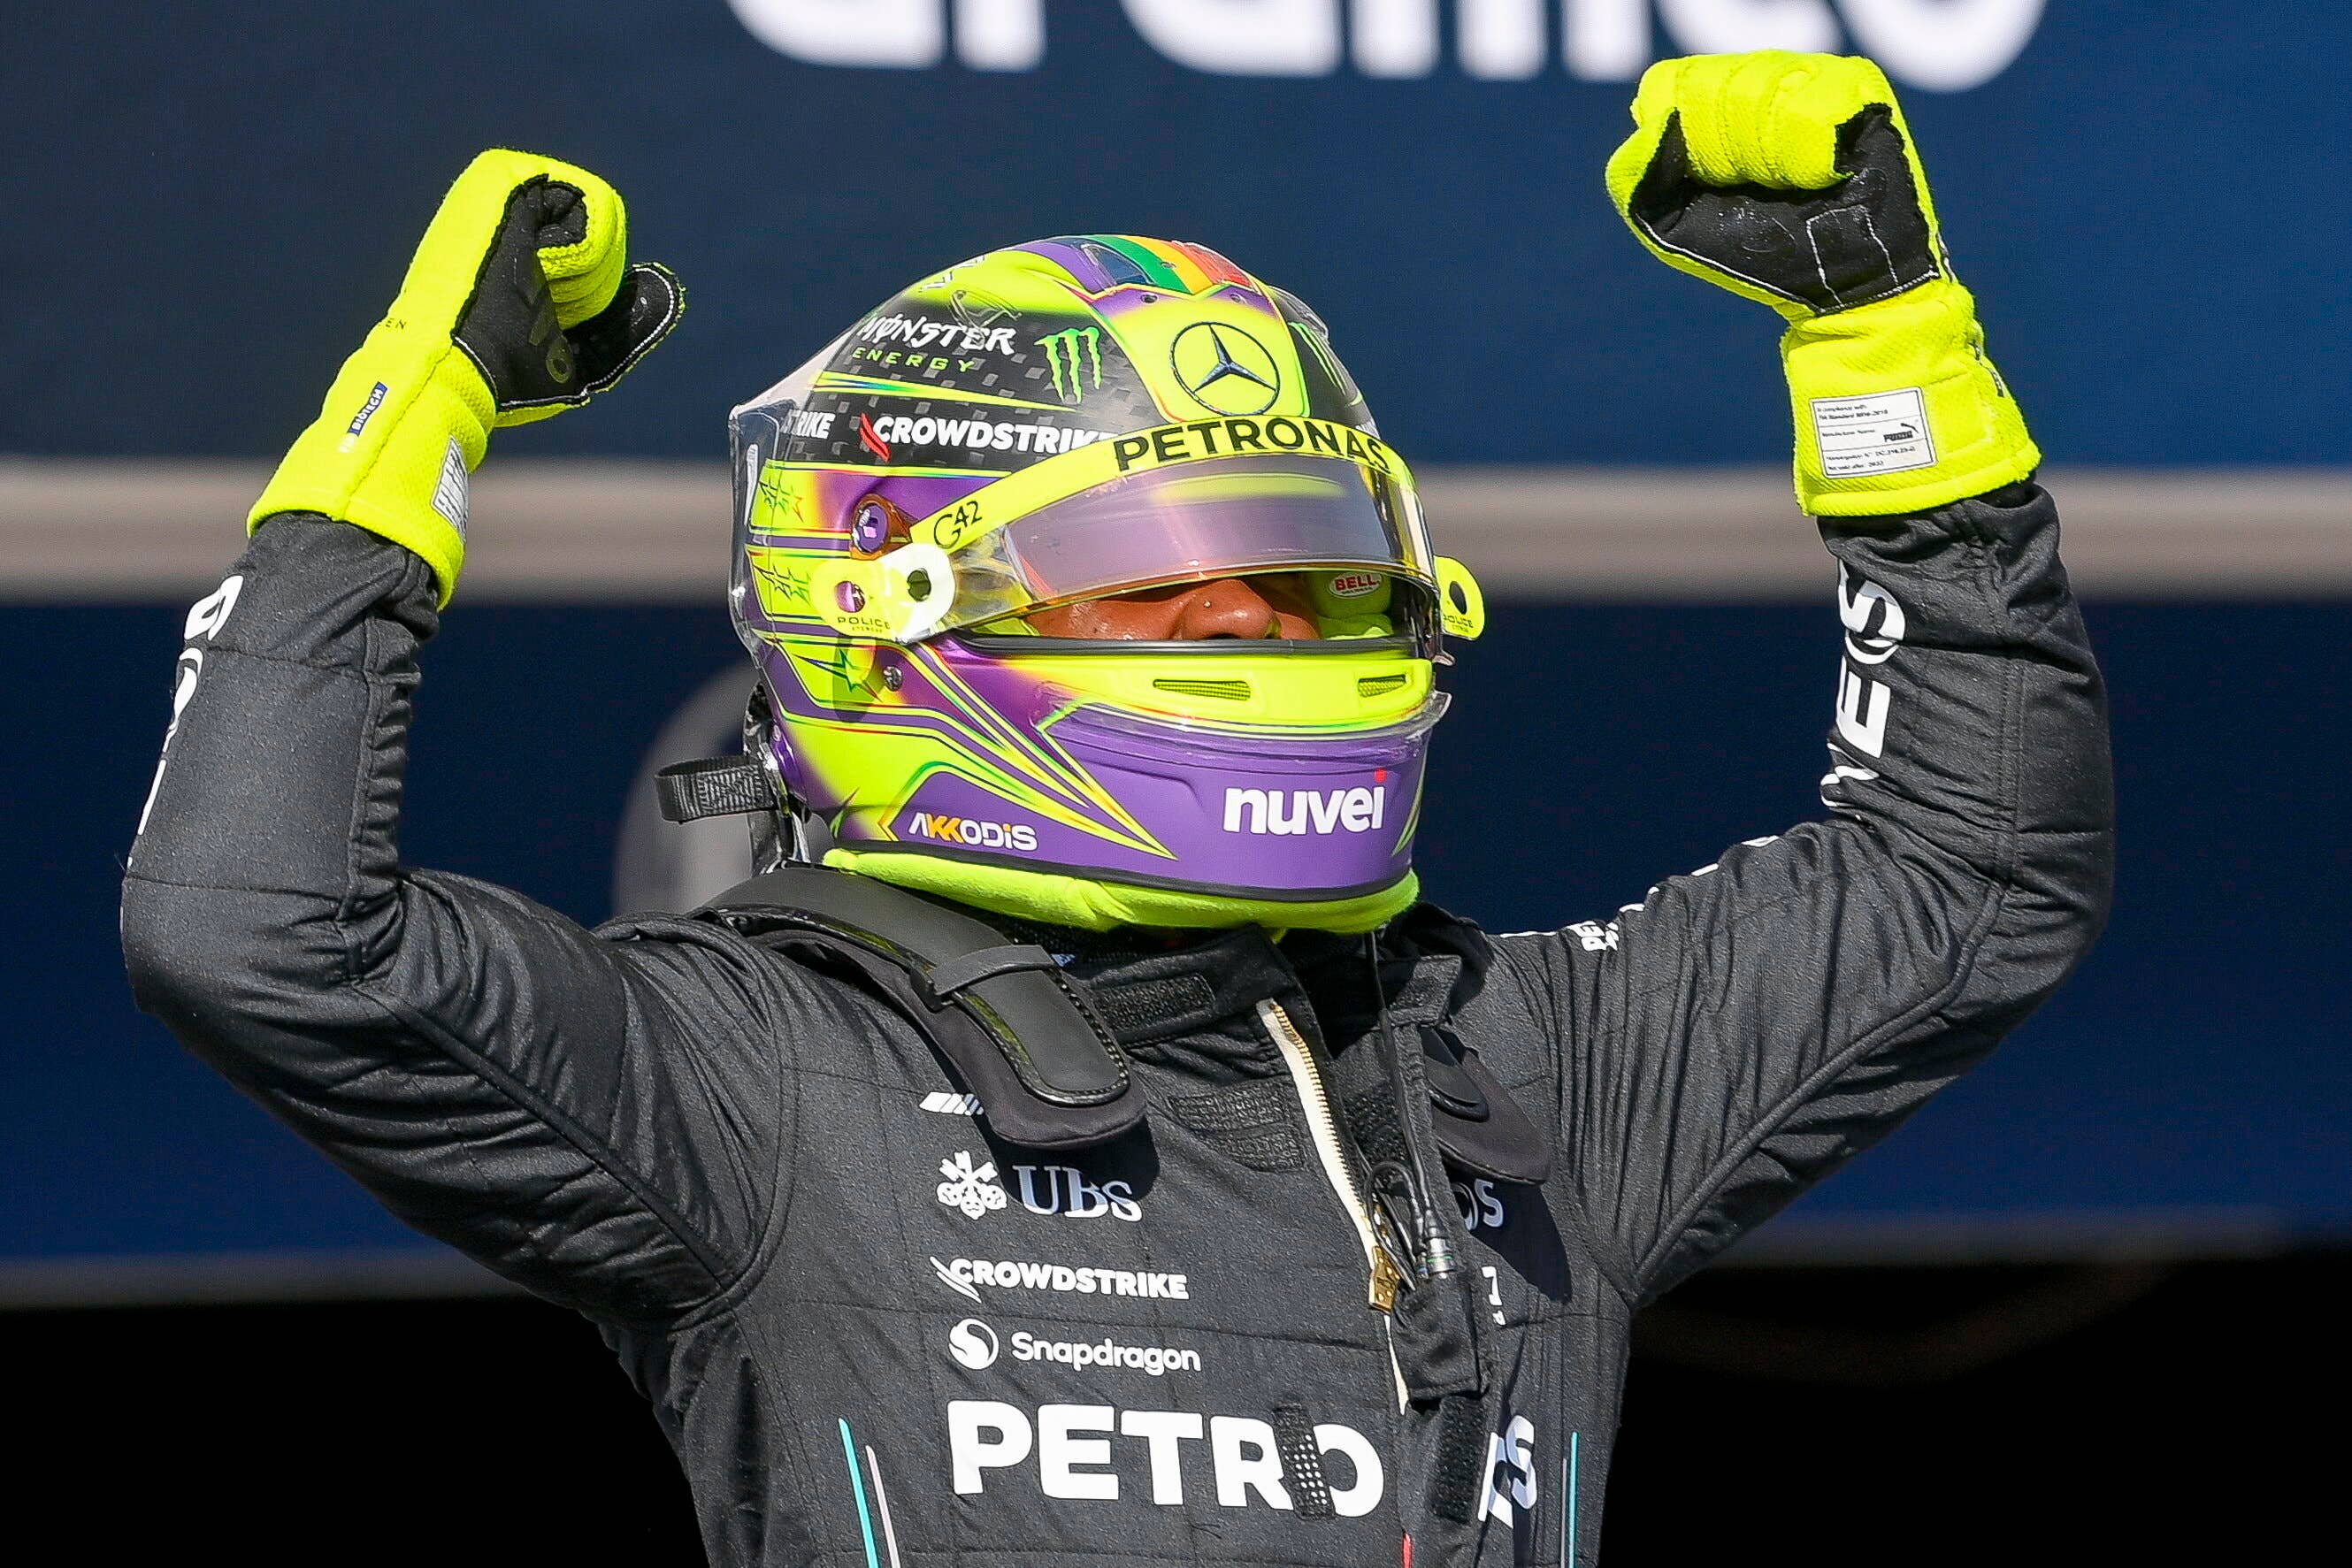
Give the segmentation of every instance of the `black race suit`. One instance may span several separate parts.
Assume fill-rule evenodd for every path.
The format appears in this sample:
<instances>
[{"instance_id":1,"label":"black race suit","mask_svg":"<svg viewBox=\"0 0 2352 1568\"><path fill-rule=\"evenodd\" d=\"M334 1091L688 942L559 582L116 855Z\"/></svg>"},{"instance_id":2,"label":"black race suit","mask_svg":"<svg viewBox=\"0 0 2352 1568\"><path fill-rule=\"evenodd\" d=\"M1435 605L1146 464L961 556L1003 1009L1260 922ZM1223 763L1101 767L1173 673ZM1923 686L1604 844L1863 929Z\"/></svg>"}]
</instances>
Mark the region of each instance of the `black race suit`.
<instances>
[{"instance_id":1,"label":"black race suit","mask_svg":"<svg viewBox=\"0 0 2352 1568\"><path fill-rule=\"evenodd\" d=\"M1498 938L1425 907L1384 935L1381 986L1397 1028L1442 1027L1475 1051L1550 1141L1553 1173L1539 1187L1454 1172L1463 1311L1426 1286L1390 1315L1368 1303L1368 1258L1346 1195L1394 1104L1365 1041L1377 1016L1361 946L1244 929L1154 955L1071 938L1076 977L1129 1048L1149 1124L1086 1153L1049 1155L1003 1143L908 1018L851 969L708 917L629 917L592 933L509 891L400 864L396 839L418 646L436 628L434 582L415 556L346 525L285 517L259 530L225 592L193 614L173 735L124 889L123 937L140 1004L412 1224L597 1322L680 1456L714 1563L1090 1568L1108 1563L1380 1565L1500 1563L1592 1562L1632 1314L1965 1071L2060 983L2100 929L2110 896L2111 801L2101 684L2062 567L2051 502L2031 485L1915 517L1823 527L1842 570L1843 647L1826 820L1731 847L1717 865L1664 881L1611 920Z\"/></svg>"}]
</instances>

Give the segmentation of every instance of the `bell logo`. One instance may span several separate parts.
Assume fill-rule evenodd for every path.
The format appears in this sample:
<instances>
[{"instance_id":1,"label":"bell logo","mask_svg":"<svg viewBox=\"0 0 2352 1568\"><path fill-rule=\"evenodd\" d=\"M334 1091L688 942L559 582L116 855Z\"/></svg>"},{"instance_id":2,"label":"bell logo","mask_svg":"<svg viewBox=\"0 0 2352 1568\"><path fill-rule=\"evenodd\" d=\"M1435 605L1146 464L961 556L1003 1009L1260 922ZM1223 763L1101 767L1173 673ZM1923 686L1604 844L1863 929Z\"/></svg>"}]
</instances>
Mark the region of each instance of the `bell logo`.
<instances>
[{"instance_id":1,"label":"bell logo","mask_svg":"<svg viewBox=\"0 0 2352 1568\"><path fill-rule=\"evenodd\" d=\"M1655 57L1651 0L1486 0L1444 8L1435 0L1122 0L1128 21L1147 45L1171 61L1208 74L1241 77L1323 77L1349 68L1371 78L1425 78L1440 69L1448 20L1461 72L1473 78L1508 80L1540 77L1555 57L1580 81L1630 81ZM2036 32L2046 0L1658 0L1656 19L1675 52L1718 53L1772 47L1815 53L1853 51L1874 57L1900 82L1947 92L1982 85L2009 67ZM1042 68L1047 49L1043 0L730 0L738 19L759 40L789 57L820 66L912 69L937 67L947 57L951 11L955 58L973 70L1029 71Z\"/></svg>"},{"instance_id":2,"label":"bell logo","mask_svg":"<svg viewBox=\"0 0 2352 1568\"><path fill-rule=\"evenodd\" d=\"M1224 797L1223 825L1223 831L1276 835L1328 834L1338 830L1356 834L1382 828L1385 815L1385 787L1327 790L1266 790L1227 788Z\"/></svg>"}]
</instances>

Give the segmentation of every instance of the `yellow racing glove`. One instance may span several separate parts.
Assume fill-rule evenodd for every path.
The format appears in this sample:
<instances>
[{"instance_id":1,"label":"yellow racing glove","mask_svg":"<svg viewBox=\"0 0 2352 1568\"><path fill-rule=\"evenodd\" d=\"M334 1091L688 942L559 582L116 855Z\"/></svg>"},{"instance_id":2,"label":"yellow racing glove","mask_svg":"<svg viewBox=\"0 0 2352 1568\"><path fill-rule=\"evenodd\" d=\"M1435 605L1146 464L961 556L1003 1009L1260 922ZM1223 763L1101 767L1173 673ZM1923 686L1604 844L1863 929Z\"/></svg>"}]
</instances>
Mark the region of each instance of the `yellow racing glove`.
<instances>
[{"instance_id":1,"label":"yellow racing glove","mask_svg":"<svg viewBox=\"0 0 2352 1568\"><path fill-rule=\"evenodd\" d=\"M357 525L414 550L435 570L444 606L455 590L465 558L468 475L483 459L491 428L546 419L609 388L676 325L684 306L677 277L660 265L626 263L626 213L618 193L594 174L556 160L503 149L478 154L445 196L411 263L397 298L337 376L318 419L296 440L247 518L249 529L279 512L313 512Z\"/></svg>"},{"instance_id":2,"label":"yellow racing glove","mask_svg":"<svg viewBox=\"0 0 2352 1568\"><path fill-rule=\"evenodd\" d=\"M1613 203L1643 244L1666 264L1776 308L1790 321L1781 349L1795 423L1795 479L1799 503L1817 517L1905 513L1947 504L2026 477L2041 461L2011 395L1986 356L1972 298L1953 275L1922 169L1893 89L1876 64L1863 58L1765 51L1663 60L1644 73L1633 107L1637 131L1611 156L1606 179Z\"/></svg>"}]
</instances>

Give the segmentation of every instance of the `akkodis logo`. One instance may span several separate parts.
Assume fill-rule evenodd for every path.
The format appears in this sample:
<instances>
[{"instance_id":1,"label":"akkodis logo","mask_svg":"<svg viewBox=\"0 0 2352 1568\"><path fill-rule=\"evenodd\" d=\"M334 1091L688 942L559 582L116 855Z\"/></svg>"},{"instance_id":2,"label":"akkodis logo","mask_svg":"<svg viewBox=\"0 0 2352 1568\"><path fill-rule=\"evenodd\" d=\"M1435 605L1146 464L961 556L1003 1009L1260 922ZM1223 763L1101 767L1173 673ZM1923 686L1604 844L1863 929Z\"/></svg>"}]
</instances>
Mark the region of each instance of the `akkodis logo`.
<instances>
[{"instance_id":1,"label":"akkodis logo","mask_svg":"<svg viewBox=\"0 0 2352 1568\"><path fill-rule=\"evenodd\" d=\"M906 822L906 831L914 836L980 848L1006 849L1025 852L1038 848L1034 830L1027 825L960 818L928 812L912 812Z\"/></svg>"},{"instance_id":2,"label":"akkodis logo","mask_svg":"<svg viewBox=\"0 0 2352 1568\"><path fill-rule=\"evenodd\" d=\"M1514 0L1442 7L1437 0L1122 0L1128 21L1147 45L1170 60L1208 74L1236 77L1316 78L1350 70L1373 78L1427 78L1441 70L1449 30L1459 70L1474 79L1515 80L1542 76L1557 57L1572 79L1630 82L1661 55L1736 52L1765 48L1871 55L1899 82L1936 90L1957 91L1990 82L2017 58L2038 29L2045 0ZM984 5L933 0L729 0L740 23L758 40L793 59L820 66L917 69L942 65L951 39L957 62L974 70L1027 71L1048 68L1045 0L992 0Z\"/></svg>"}]
</instances>

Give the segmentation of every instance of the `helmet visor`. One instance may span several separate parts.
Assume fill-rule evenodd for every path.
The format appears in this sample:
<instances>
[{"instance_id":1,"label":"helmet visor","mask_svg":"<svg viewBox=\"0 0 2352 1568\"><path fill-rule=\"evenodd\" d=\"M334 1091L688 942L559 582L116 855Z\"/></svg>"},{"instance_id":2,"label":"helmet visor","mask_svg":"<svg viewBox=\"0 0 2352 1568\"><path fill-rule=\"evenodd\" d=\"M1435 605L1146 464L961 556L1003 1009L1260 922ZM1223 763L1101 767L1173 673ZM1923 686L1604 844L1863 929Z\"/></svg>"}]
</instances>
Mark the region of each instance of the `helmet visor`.
<instances>
[{"instance_id":1,"label":"helmet visor","mask_svg":"<svg viewBox=\"0 0 2352 1568\"><path fill-rule=\"evenodd\" d=\"M1272 570L1350 568L1432 584L1433 569L1410 482L1346 458L1291 454L1215 457L1124 475L1045 505L967 543L953 554L956 592L939 630L955 630L1091 598Z\"/></svg>"}]
</instances>

